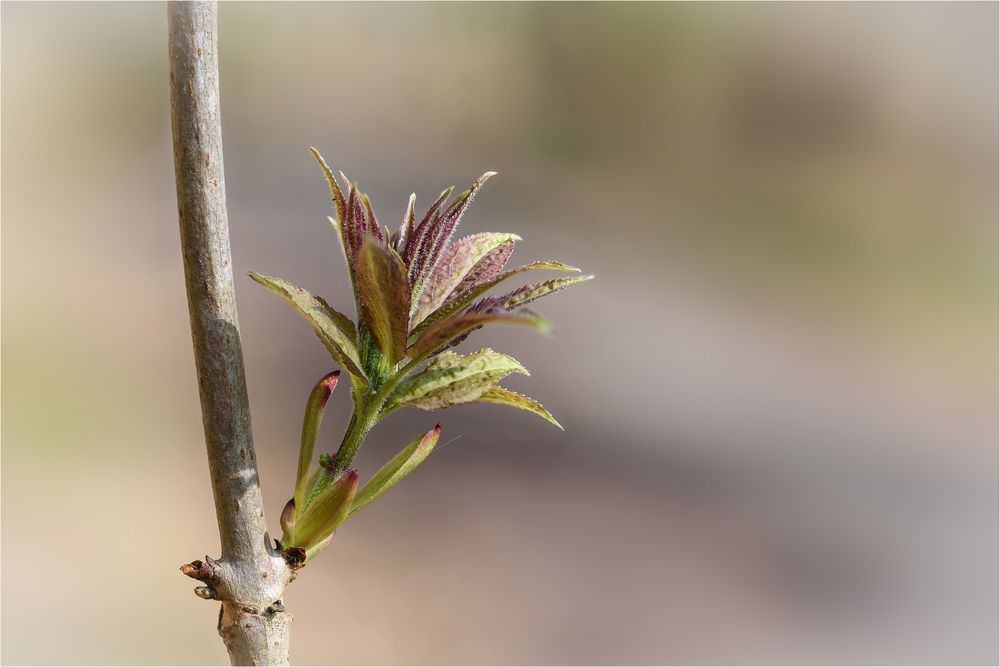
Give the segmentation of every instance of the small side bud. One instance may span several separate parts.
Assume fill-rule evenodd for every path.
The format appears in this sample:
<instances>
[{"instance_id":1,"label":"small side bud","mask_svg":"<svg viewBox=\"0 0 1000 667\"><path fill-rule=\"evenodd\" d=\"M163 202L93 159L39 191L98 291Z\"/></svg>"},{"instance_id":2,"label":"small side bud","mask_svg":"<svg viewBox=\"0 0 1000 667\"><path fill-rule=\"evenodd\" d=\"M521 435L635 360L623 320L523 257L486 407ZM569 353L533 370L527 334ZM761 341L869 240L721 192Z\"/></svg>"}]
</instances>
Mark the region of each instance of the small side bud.
<instances>
[{"instance_id":1,"label":"small side bud","mask_svg":"<svg viewBox=\"0 0 1000 667\"><path fill-rule=\"evenodd\" d=\"M199 597L206 600L212 600L217 599L217 592L211 587L204 586L202 587L198 587L194 589L194 593Z\"/></svg>"},{"instance_id":2,"label":"small side bud","mask_svg":"<svg viewBox=\"0 0 1000 667\"><path fill-rule=\"evenodd\" d=\"M280 524L284 533L286 536L292 533L294 526L296 515L296 510L295 499L293 498L288 501L284 507L280 517Z\"/></svg>"}]
</instances>

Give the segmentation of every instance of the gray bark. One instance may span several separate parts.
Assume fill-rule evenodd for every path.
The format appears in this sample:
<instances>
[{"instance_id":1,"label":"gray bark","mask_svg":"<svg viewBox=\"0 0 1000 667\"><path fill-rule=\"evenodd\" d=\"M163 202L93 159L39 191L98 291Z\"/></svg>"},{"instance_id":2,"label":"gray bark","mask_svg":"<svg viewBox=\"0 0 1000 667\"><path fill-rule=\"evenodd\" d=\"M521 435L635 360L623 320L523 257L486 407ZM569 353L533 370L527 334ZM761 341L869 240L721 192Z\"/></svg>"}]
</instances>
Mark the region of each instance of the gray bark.
<instances>
[{"instance_id":1,"label":"gray bark","mask_svg":"<svg viewBox=\"0 0 1000 667\"><path fill-rule=\"evenodd\" d=\"M184 270L209 467L222 550L219 560L195 561L181 568L184 573L207 584L195 590L200 597L222 601L219 628L233 664L262 665L288 664L290 617L283 609L282 596L293 572L273 546L267 532L251 431L251 423L233 283L223 168L217 44L217 10L214 2L168 2L168 16L171 108L176 184Z\"/></svg>"}]
</instances>

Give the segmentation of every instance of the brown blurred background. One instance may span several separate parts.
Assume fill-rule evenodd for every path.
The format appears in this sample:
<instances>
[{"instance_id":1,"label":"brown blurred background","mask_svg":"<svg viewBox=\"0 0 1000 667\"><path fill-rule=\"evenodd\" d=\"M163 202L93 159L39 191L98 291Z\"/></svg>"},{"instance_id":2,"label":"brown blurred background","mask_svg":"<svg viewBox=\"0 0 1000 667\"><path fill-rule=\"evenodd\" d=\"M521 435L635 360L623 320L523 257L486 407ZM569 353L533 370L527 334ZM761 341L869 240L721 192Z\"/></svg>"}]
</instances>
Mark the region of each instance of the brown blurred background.
<instances>
[{"instance_id":1,"label":"brown blurred background","mask_svg":"<svg viewBox=\"0 0 1000 667\"><path fill-rule=\"evenodd\" d=\"M225 3L220 10L224 131L232 242L259 463L271 525L291 491L302 405L313 382L334 366L293 311L244 277L249 269L282 276L351 309L324 183L306 148L314 144L370 192L382 220L397 220L411 190L424 208L444 185L465 185L487 168L500 171L463 222L465 231L513 231L525 238L513 261L556 258L584 267L599 279L539 304L559 328L554 339L506 329L479 332L464 348L489 345L516 355L534 372L510 385L543 401L567 427L563 434L533 416L492 405L396 414L373 433L359 462L365 475L440 417L447 444L402 485L338 534L335 545L291 587L285 603L296 616L292 658L299 663L996 663L998 659L997 254L998 4L253 4ZM164 7L160 4L2 4L3 663L220 663L226 656L214 630L217 605L196 599L177 566L218 548L203 445L180 262L169 130ZM336 394L321 438L325 450L335 447L348 413L348 395Z\"/></svg>"}]
</instances>

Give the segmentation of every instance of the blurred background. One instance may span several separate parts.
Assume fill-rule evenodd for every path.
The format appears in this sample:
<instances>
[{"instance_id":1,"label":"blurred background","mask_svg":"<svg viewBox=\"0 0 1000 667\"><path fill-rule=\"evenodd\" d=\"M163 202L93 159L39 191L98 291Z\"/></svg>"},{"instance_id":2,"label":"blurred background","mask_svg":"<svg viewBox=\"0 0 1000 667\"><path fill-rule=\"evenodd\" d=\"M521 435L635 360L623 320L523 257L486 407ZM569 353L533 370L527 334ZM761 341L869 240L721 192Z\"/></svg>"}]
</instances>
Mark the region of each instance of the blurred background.
<instances>
[{"instance_id":1,"label":"blurred background","mask_svg":"<svg viewBox=\"0 0 1000 667\"><path fill-rule=\"evenodd\" d=\"M463 222L465 232L510 231L525 237L512 262L556 258L582 267L598 279L539 304L558 329L553 339L503 328L478 332L463 349L489 345L517 356L534 374L508 385L541 400L567 428L564 434L531 415L495 406L458 407L441 414L402 410L373 431L359 461L364 476L440 418L446 443L418 472L337 535L334 546L290 587L285 604L294 615L293 658L299 664L997 663L998 657L997 350L998 4L224 4L220 8L222 97L231 237L258 457L271 526L292 489L301 412L311 384L334 365L295 312L245 277L249 270L283 276L353 313L324 180L306 150L313 144L371 194L382 221L397 221L412 190L423 208L447 185L465 186L486 169L499 171ZM223 663L227 658L215 631L217 605L196 599L178 565L219 549L202 436L180 258L171 149L163 4L2 3L2 619L4 664ZM322 450L335 448L349 413L349 394L337 392L323 428Z\"/></svg>"}]
</instances>

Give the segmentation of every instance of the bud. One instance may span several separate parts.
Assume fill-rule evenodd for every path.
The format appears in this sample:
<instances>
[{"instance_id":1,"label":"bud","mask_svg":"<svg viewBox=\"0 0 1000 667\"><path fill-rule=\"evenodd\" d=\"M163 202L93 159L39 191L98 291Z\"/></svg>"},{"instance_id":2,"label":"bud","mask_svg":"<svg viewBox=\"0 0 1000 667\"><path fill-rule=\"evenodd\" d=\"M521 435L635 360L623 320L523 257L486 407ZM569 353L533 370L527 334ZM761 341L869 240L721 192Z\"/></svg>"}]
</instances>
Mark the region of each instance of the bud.
<instances>
[{"instance_id":1,"label":"bud","mask_svg":"<svg viewBox=\"0 0 1000 667\"><path fill-rule=\"evenodd\" d=\"M304 415L294 497L297 505L304 508L309 472L325 408L328 401L339 380L340 370L325 375L318 381L310 393Z\"/></svg>"},{"instance_id":2,"label":"bud","mask_svg":"<svg viewBox=\"0 0 1000 667\"><path fill-rule=\"evenodd\" d=\"M326 540L347 517L358 488L358 472L352 469L348 471L316 497L297 518L293 537L287 544L283 543L285 547L300 547L309 550Z\"/></svg>"},{"instance_id":3,"label":"bud","mask_svg":"<svg viewBox=\"0 0 1000 667\"><path fill-rule=\"evenodd\" d=\"M288 501L284 507L280 517L280 524L283 531L283 542L289 542L291 537L295 522L296 514L296 506L294 498Z\"/></svg>"}]
</instances>

